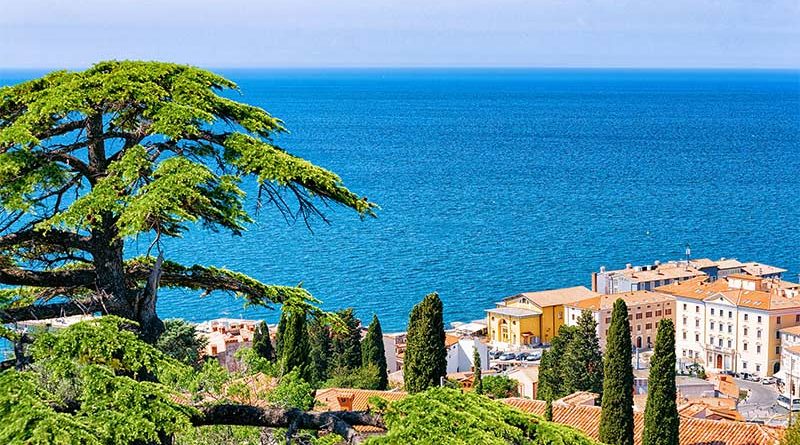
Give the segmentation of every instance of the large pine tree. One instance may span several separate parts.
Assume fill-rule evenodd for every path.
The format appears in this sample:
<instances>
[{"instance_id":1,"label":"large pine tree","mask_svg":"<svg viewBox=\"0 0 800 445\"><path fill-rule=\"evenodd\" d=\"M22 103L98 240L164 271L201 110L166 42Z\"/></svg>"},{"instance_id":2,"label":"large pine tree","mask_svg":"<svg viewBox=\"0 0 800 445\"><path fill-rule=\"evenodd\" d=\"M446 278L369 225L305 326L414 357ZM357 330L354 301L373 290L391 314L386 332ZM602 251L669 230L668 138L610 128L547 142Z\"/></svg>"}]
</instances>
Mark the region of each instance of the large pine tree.
<instances>
[{"instance_id":1,"label":"large pine tree","mask_svg":"<svg viewBox=\"0 0 800 445\"><path fill-rule=\"evenodd\" d=\"M673 322L669 318L659 321L654 353L652 358L648 382L648 394L645 412L645 423L643 437L643 445L679 445L679 419L676 400L677 395L676 384L676 374L675 331Z\"/></svg>"},{"instance_id":2,"label":"large pine tree","mask_svg":"<svg viewBox=\"0 0 800 445\"><path fill-rule=\"evenodd\" d=\"M483 394L482 369L482 365L481 361L480 352L476 346L473 350L473 373L474 371L473 385L474 391L478 394Z\"/></svg>"},{"instance_id":3,"label":"large pine tree","mask_svg":"<svg viewBox=\"0 0 800 445\"><path fill-rule=\"evenodd\" d=\"M405 387L406 391L413 393L420 392L440 384L440 380L446 376L446 361L445 338L443 316L443 306L438 294L434 292L426 296L419 304L415 305L411 312L407 332L407 343L403 370Z\"/></svg>"},{"instance_id":4,"label":"large pine tree","mask_svg":"<svg viewBox=\"0 0 800 445\"><path fill-rule=\"evenodd\" d=\"M617 299L613 306L611 323L608 332L606 350L604 361L604 377L602 399L602 409L599 430L601 442L613 445L633 445L634 420L633 415L633 385L632 348L627 306L622 299Z\"/></svg>"},{"instance_id":5,"label":"large pine tree","mask_svg":"<svg viewBox=\"0 0 800 445\"><path fill-rule=\"evenodd\" d=\"M561 364L561 368L564 381L564 386L568 392L583 391L588 391L601 394L603 382L603 363L597 333L597 324L591 311L583 311L573 332L573 336L566 348Z\"/></svg>"},{"instance_id":6,"label":"large pine tree","mask_svg":"<svg viewBox=\"0 0 800 445\"><path fill-rule=\"evenodd\" d=\"M281 346L280 357L281 373L285 375L292 371L297 370L299 376L304 380L308 382L311 378L310 373L310 347L307 329L306 314L300 311L288 311L283 314L284 329L281 338Z\"/></svg>"},{"instance_id":7,"label":"large pine tree","mask_svg":"<svg viewBox=\"0 0 800 445\"><path fill-rule=\"evenodd\" d=\"M273 362L276 358L275 350L273 347L267 323L263 321L257 325L253 338L253 351L260 357Z\"/></svg>"},{"instance_id":8,"label":"large pine tree","mask_svg":"<svg viewBox=\"0 0 800 445\"><path fill-rule=\"evenodd\" d=\"M360 320L356 318L352 308L348 308L337 313L341 324L340 329L333 329L331 341L332 350L331 365L333 369L343 370L345 369L354 370L360 367L362 361Z\"/></svg>"},{"instance_id":9,"label":"large pine tree","mask_svg":"<svg viewBox=\"0 0 800 445\"><path fill-rule=\"evenodd\" d=\"M320 318L314 317L308 322L308 332L310 347L310 369L309 373L310 383L316 387L320 387L329 377L331 348L330 329Z\"/></svg>"},{"instance_id":10,"label":"large pine tree","mask_svg":"<svg viewBox=\"0 0 800 445\"><path fill-rule=\"evenodd\" d=\"M362 366L374 365L378 369L380 381L377 389L382 390L387 389L388 385L387 364L383 339L382 329L377 315L373 315L373 318L369 326L361 346L362 354Z\"/></svg>"},{"instance_id":11,"label":"large pine tree","mask_svg":"<svg viewBox=\"0 0 800 445\"><path fill-rule=\"evenodd\" d=\"M562 324L556 336L552 339L550 348L543 352L539 368L539 384L537 393L537 397L543 400L555 400L565 396L571 393L571 388L566 387L562 370L563 356L572 339L575 334L576 328Z\"/></svg>"}]
</instances>

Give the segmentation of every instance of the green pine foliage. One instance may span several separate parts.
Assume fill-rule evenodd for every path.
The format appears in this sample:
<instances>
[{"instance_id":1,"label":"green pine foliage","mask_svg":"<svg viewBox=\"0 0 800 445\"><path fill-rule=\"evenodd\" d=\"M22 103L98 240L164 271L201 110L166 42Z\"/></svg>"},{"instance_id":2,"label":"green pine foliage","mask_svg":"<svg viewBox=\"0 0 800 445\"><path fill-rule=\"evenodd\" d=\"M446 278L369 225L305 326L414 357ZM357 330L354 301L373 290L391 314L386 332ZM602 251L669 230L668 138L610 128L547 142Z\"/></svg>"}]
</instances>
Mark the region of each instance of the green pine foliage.
<instances>
[{"instance_id":1,"label":"green pine foliage","mask_svg":"<svg viewBox=\"0 0 800 445\"><path fill-rule=\"evenodd\" d=\"M352 307L337 312L341 328L332 330L331 344L332 348L331 367L335 369L356 369L361 366L362 361L360 320L355 317Z\"/></svg>"},{"instance_id":2,"label":"green pine foliage","mask_svg":"<svg viewBox=\"0 0 800 445\"><path fill-rule=\"evenodd\" d=\"M368 364L354 369L348 369L338 368L331 370L328 380L322 386L328 388L334 387L337 388L348 388L372 390L379 390L382 381L380 371L375 364Z\"/></svg>"},{"instance_id":3,"label":"green pine foliage","mask_svg":"<svg viewBox=\"0 0 800 445\"><path fill-rule=\"evenodd\" d=\"M283 328L281 337L280 362L281 375L285 375L296 370L299 377L306 381L310 381L310 346L307 332L306 313L296 310L284 312L282 316Z\"/></svg>"},{"instance_id":4,"label":"green pine foliage","mask_svg":"<svg viewBox=\"0 0 800 445\"><path fill-rule=\"evenodd\" d=\"M659 322L654 352L650 365L650 371L648 381L648 393L645 414L645 422L642 440L643 445L679 445L679 418L676 401L677 394L676 385L676 372L675 331L673 322L669 319L664 319Z\"/></svg>"},{"instance_id":5,"label":"green pine foliage","mask_svg":"<svg viewBox=\"0 0 800 445\"><path fill-rule=\"evenodd\" d=\"M287 408L296 408L302 410L309 410L313 407L315 402L314 395L314 388L306 381L301 377L297 369L283 375L280 379L278 386L268 394L267 400L276 406Z\"/></svg>"},{"instance_id":6,"label":"green pine foliage","mask_svg":"<svg viewBox=\"0 0 800 445\"><path fill-rule=\"evenodd\" d=\"M372 365L377 368L380 379L376 389L383 390L387 389L388 383L387 365L381 325L377 315L374 315L361 345L362 355L362 366L367 366Z\"/></svg>"},{"instance_id":7,"label":"green pine foliage","mask_svg":"<svg viewBox=\"0 0 800 445\"><path fill-rule=\"evenodd\" d=\"M273 361L276 360L276 354L271 341L268 325L263 321L257 325L254 334L252 347L254 352L260 357L269 361Z\"/></svg>"},{"instance_id":8,"label":"green pine foliage","mask_svg":"<svg viewBox=\"0 0 800 445\"><path fill-rule=\"evenodd\" d=\"M556 400L565 396L571 393L571 388L567 387L564 378L563 368L565 351L575 335L576 328L562 324L556 336L552 339L550 348L543 352L539 368L539 381L537 395L541 400Z\"/></svg>"},{"instance_id":9,"label":"green pine foliage","mask_svg":"<svg viewBox=\"0 0 800 445\"><path fill-rule=\"evenodd\" d=\"M195 325L180 319L171 319L165 321L165 331L159 338L156 344L157 348L169 356L184 363L194 367L200 367L202 355L208 341L205 338L197 335Z\"/></svg>"},{"instance_id":10,"label":"green pine foliage","mask_svg":"<svg viewBox=\"0 0 800 445\"><path fill-rule=\"evenodd\" d=\"M483 394L491 398L500 399L519 396L519 385L517 381L503 375L487 375L482 378L482 390Z\"/></svg>"},{"instance_id":11,"label":"green pine foliage","mask_svg":"<svg viewBox=\"0 0 800 445\"><path fill-rule=\"evenodd\" d=\"M604 375L602 399L602 410L599 429L601 442L616 445L633 445L634 420L633 415L633 386L632 349L630 327L628 316L628 309L623 299L617 299L614 304L612 312L611 323L608 330L606 352L604 359Z\"/></svg>"},{"instance_id":12,"label":"green pine foliage","mask_svg":"<svg viewBox=\"0 0 800 445\"><path fill-rule=\"evenodd\" d=\"M800 445L800 423L795 418L787 429L785 434L781 441L781 445ZM793 413L793 419L795 416Z\"/></svg>"},{"instance_id":13,"label":"green pine foliage","mask_svg":"<svg viewBox=\"0 0 800 445\"><path fill-rule=\"evenodd\" d=\"M31 349L36 365L29 371L6 370L0 374L0 434L0 443L12 445L79 444L116 445L158 443L165 437L190 428L190 418L196 411L176 402L178 386L192 373L192 369L155 348L140 341L134 333L128 330L128 321L110 316L79 323L55 334L47 333L39 335Z\"/></svg>"},{"instance_id":14,"label":"green pine foliage","mask_svg":"<svg viewBox=\"0 0 800 445\"><path fill-rule=\"evenodd\" d=\"M320 317L313 317L309 320L308 327L308 332L310 347L310 369L309 376L311 384L316 387L321 387L329 377L331 350L331 338L330 329Z\"/></svg>"},{"instance_id":15,"label":"green pine foliage","mask_svg":"<svg viewBox=\"0 0 800 445\"><path fill-rule=\"evenodd\" d=\"M371 445L400 445L413 444L424 445L459 444L504 445L512 444L533 445L589 445L597 442L569 427L548 422L538 417L525 414L506 405L471 392L463 393L459 390L446 388L433 388L389 405L384 415L388 431L386 435L371 438L366 442Z\"/></svg>"},{"instance_id":16,"label":"green pine foliage","mask_svg":"<svg viewBox=\"0 0 800 445\"><path fill-rule=\"evenodd\" d=\"M602 355L597 334L597 323L590 311L583 311L573 332L572 337L564 351L560 366L563 379L563 386L567 395L577 391L588 391L602 395L603 377L603 366Z\"/></svg>"},{"instance_id":17,"label":"green pine foliage","mask_svg":"<svg viewBox=\"0 0 800 445\"><path fill-rule=\"evenodd\" d=\"M483 394L482 365L481 361L480 352L476 346L473 350L473 385L474 391L478 394Z\"/></svg>"},{"instance_id":18,"label":"green pine foliage","mask_svg":"<svg viewBox=\"0 0 800 445\"><path fill-rule=\"evenodd\" d=\"M412 309L409 319L404 367L404 376L405 390L411 393L416 393L439 385L441 380L446 374L446 359L445 338L443 316L443 306L438 294L434 292L428 295Z\"/></svg>"}]
</instances>

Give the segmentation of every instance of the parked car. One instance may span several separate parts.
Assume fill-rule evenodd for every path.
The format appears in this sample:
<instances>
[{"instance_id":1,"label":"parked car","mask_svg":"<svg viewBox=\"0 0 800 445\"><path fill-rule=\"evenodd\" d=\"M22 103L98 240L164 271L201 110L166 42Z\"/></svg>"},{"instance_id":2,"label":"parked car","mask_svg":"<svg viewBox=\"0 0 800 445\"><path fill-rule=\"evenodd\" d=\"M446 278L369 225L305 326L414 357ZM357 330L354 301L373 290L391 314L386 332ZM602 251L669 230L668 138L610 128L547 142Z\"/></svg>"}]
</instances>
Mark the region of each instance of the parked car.
<instances>
[{"instance_id":1,"label":"parked car","mask_svg":"<svg viewBox=\"0 0 800 445\"><path fill-rule=\"evenodd\" d=\"M493 359L498 359L502 354L503 356L503 352L499 350L494 350L489 352L489 357Z\"/></svg>"},{"instance_id":2,"label":"parked car","mask_svg":"<svg viewBox=\"0 0 800 445\"><path fill-rule=\"evenodd\" d=\"M777 379L774 377L766 377L761 379L761 383L765 385L768 385L776 383Z\"/></svg>"},{"instance_id":3,"label":"parked car","mask_svg":"<svg viewBox=\"0 0 800 445\"><path fill-rule=\"evenodd\" d=\"M528 356L529 354L526 352L519 352L521 353L517 353L515 357L516 360L521 361L525 360Z\"/></svg>"},{"instance_id":4,"label":"parked car","mask_svg":"<svg viewBox=\"0 0 800 445\"><path fill-rule=\"evenodd\" d=\"M733 371L727 370L719 372L721 375L725 375L735 377L738 375Z\"/></svg>"},{"instance_id":5,"label":"parked car","mask_svg":"<svg viewBox=\"0 0 800 445\"><path fill-rule=\"evenodd\" d=\"M538 361L541 359L542 355L542 351L540 350L535 350L531 352L530 352L528 356L527 358L526 356L526 361Z\"/></svg>"},{"instance_id":6,"label":"parked car","mask_svg":"<svg viewBox=\"0 0 800 445\"><path fill-rule=\"evenodd\" d=\"M499 356L499 360L514 360L515 358L515 354L510 352L506 352L508 353L503 353L503 354Z\"/></svg>"}]
</instances>

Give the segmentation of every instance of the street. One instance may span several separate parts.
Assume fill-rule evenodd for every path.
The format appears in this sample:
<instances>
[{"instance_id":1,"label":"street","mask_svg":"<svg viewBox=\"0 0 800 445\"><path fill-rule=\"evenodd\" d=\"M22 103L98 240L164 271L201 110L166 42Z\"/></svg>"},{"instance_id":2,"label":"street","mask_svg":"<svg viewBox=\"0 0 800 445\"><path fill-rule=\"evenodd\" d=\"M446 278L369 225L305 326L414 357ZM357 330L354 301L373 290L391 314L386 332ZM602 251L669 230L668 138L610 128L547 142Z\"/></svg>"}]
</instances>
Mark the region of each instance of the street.
<instances>
[{"instance_id":1,"label":"street","mask_svg":"<svg viewBox=\"0 0 800 445\"><path fill-rule=\"evenodd\" d=\"M777 405L777 397L778 393L776 385L764 385L759 382L755 382L739 379L735 379L736 384L743 390L747 390L748 394L746 399L739 402L737 409L748 421L762 421L767 424L785 424L787 418L788 410Z\"/></svg>"}]
</instances>

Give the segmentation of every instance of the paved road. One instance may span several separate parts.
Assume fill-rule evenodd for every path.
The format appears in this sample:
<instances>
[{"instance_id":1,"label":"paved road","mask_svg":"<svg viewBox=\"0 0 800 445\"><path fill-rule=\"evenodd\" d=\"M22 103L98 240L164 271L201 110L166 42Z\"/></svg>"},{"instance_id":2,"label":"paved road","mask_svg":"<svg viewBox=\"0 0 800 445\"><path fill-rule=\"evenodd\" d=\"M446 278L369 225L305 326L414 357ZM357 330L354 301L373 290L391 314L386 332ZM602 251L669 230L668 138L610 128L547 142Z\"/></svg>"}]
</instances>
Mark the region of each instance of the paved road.
<instances>
[{"instance_id":1,"label":"paved road","mask_svg":"<svg viewBox=\"0 0 800 445\"><path fill-rule=\"evenodd\" d=\"M738 379L734 379L740 388L748 391L749 395L745 400L739 403L738 410L747 420L760 420L769 423L779 422L786 419L787 414L787 410L777 405L777 399L778 393L776 385L764 385L759 382L754 382Z\"/></svg>"}]
</instances>

